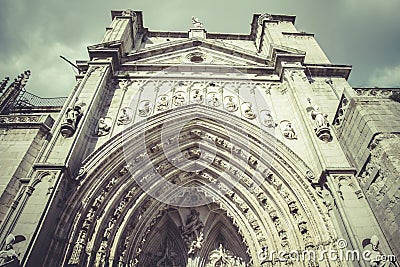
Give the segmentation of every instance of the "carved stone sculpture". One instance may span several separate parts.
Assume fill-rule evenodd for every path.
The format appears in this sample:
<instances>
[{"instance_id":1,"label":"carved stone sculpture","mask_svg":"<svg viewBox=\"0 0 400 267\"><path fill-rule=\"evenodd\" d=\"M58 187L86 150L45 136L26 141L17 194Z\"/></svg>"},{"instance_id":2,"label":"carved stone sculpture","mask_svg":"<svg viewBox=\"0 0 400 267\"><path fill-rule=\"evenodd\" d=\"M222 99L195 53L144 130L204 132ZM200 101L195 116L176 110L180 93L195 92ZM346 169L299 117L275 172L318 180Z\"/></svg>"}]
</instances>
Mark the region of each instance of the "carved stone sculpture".
<instances>
[{"instance_id":1,"label":"carved stone sculpture","mask_svg":"<svg viewBox=\"0 0 400 267\"><path fill-rule=\"evenodd\" d=\"M231 96L227 96L225 97L224 106L225 110L230 111L228 112L233 112L238 110L238 105L237 105L235 97Z\"/></svg>"},{"instance_id":2,"label":"carved stone sculpture","mask_svg":"<svg viewBox=\"0 0 400 267\"><path fill-rule=\"evenodd\" d=\"M122 16L127 16L132 17L136 16L135 12L134 11L130 9L127 9L122 12Z\"/></svg>"},{"instance_id":3,"label":"carved stone sculpture","mask_svg":"<svg viewBox=\"0 0 400 267\"><path fill-rule=\"evenodd\" d=\"M364 239L362 243L364 249L369 250L369 254L370 266L377 267L383 267L390 266L391 263L382 251L380 250L379 245L379 238L375 235L374 235L369 239Z\"/></svg>"},{"instance_id":4,"label":"carved stone sculpture","mask_svg":"<svg viewBox=\"0 0 400 267\"><path fill-rule=\"evenodd\" d=\"M246 264L243 259L237 256L233 255L233 253L228 250L224 248L222 244L220 244L218 249L214 250L210 252L209 261L206 266L207 267L227 266L228 267L244 267L247 265Z\"/></svg>"},{"instance_id":5,"label":"carved stone sculpture","mask_svg":"<svg viewBox=\"0 0 400 267\"><path fill-rule=\"evenodd\" d=\"M192 23L195 28L204 28L204 26L202 22L200 22L199 18L194 17L193 15L192 17Z\"/></svg>"},{"instance_id":6,"label":"carved stone sculpture","mask_svg":"<svg viewBox=\"0 0 400 267\"><path fill-rule=\"evenodd\" d=\"M208 94L207 104L208 104L209 106L216 107L220 106L221 102L218 96L218 93L214 92L212 92Z\"/></svg>"},{"instance_id":7,"label":"carved stone sculpture","mask_svg":"<svg viewBox=\"0 0 400 267\"><path fill-rule=\"evenodd\" d=\"M107 117L101 117L99 120L97 130L97 136L103 136L107 135L110 131L111 130L111 126L112 122L111 123L111 118Z\"/></svg>"},{"instance_id":8,"label":"carved stone sculpture","mask_svg":"<svg viewBox=\"0 0 400 267\"><path fill-rule=\"evenodd\" d=\"M320 111L319 106L315 105L312 111L311 112L311 117L314 121L314 129L319 139L325 141L325 142L329 142L332 138L329 127L329 123L327 119L327 114Z\"/></svg>"},{"instance_id":9,"label":"carved stone sculpture","mask_svg":"<svg viewBox=\"0 0 400 267\"><path fill-rule=\"evenodd\" d=\"M194 254L201 248L203 240L203 235L202 231L204 227L203 223L202 222L199 217L200 213L195 209L193 207L190 211L190 213L187 217L186 223L185 225L181 227L181 233L184 240L188 248L188 254L190 255Z\"/></svg>"},{"instance_id":10,"label":"carved stone sculpture","mask_svg":"<svg viewBox=\"0 0 400 267\"><path fill-rule=\"evenodd\" d=\"M139 103L138 112L139 116L144 117L150 115L151 111L151 104L149 100L144 100Z\"/></svg>"},{"instance_id":11,"label":"carved stone sculpture","mask_svg":"<svg viewBox=\"0 0 400 267\"><path fill-rule=\"evenodd\" d=\"M297 136L295 131L293 127L291 122L289 121L282 121L280 126L282 133L282 135L286 138L290 140L295 139L297 139Z\"/></svg>"},{"instance_id":12,"label":"carved stone sculpture","mask_svg":"<svg viewBox=\"0 0 400 267\"><path fill-rule=\"evenodd\" d=\"M13 250L13 245L22 241L26 238L20 235L16 236L12 235L14 234L9 234L6 239L5 242L5 249L0 251L0 266L20 266L18 256L14 249Z\"/></svg>"},{"instance_id":13,"label":"carved stone sculpture","mask_svg":"<svg viewBox=\"0 0 400 267\"><path fill-rule=\"evenodd\" d=\"M270 111L268 110L263 110L265 111L261 111L261 116L262 124L267 127L270 128L274 128L278 125L277 124L274 120L272 116Z\"/></svg>"},{"instance_id":14,"label":"carved stone sculpture","mask_svg":"<svg viewBox=\"0 0 400 267\"><path fill-rule=\"evenodd\" d=\"M163 111L168 109L169 105L169 100L167 95L161 95L157 103L157 111Z\"/></svg>"},{"instance_id":15,"label":"carved stone sculpture","mask_svg":"<svg viewBox=\"0 0 400 267\"><path fill-rule=\"evenodd\" d=\"M192 89L191 96L191 101L194 103L202 103L203 101L203 91L199 89L194 89L193 91Z\"/></svg>"},{"instance_id":16,"label":"carved stone sculpture","mask_svg":"<svg viewBox=\"0 0 400 267\"><path fill-rule=\"evenodd\" d=\"M132 120L132 113L130 108L124 107L126 108L122 108L120 114L118 118L117 125L125 125L129 124Z\"/></svg>"},{"instance_id":17,"label":"carved stone sculpture","mask_svg":"<svg viewBox=\"0 0 400 267\"><path fill-rule=\"evenodd\" d=\"M254 119L256 117L256 113L255 115L252 104L248 102L246 102L242 104L242 112L244 117L248 119Z\"/></svg>"},{"instance_id":18,"label":"carved stone sculpture","mask_svg":"<svg viewBox=\"0 0 400 267\"><path fill-rule=\"evenodd\" d=\"M69 107L67 110L63 123L61 125L61 133L65 138L70 137L74 134L77 128L79 122L83 114L82 107L78 104L73 107Z\"/></svg>"},{"instance_id":19,"label":"carved stone sculpture","mask_svg":"<svg viewBox=\"0 0 400 267\"><path fill-rule=\"evenodd\" d=\"M172 101L175 106L183 106L185 103L185 93L181 91L177 91L179 92L176 92L173 98L173 101Z\"/></svg>"}]
</instances>

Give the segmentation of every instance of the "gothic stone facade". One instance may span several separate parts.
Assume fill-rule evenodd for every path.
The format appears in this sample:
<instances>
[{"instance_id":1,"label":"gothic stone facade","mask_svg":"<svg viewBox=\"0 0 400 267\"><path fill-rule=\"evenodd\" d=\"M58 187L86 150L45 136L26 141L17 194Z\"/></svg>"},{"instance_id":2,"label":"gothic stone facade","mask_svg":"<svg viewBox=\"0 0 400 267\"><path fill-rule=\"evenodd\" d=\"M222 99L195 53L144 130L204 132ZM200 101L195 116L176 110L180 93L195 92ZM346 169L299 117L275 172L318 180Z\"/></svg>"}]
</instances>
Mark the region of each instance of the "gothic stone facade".
<instances>
[{"instance_id":1,"label":"gothic stone facade","mask_svg":"<svg viewBox=\"0 0 400 267\"><path fill-rule=\"evenodd\" d=\"M311 250L320 253L326 249L369 250L374 254L400 255L399 162L400 103L398 89L353 88L346 82L352 67L332 64L321 50L312 34L300 32L294 26L295 16L266 14L253 16L250 34L209 33L199 19L192 17L193 27L186 32L155 32L144 27L142 11L112 11L112 23L99 44L88 47L89 60L78 61L77 85L63 106L15 106L30 73L22 75L7 87L7 79L2 84L0 127L1 203L0 214L1 266L50 266L207 266L387 266L396 264L374 257L369 260L322 259L293 261L287 254L265 258L265 253Z\"/></svg>"}]
</instances>

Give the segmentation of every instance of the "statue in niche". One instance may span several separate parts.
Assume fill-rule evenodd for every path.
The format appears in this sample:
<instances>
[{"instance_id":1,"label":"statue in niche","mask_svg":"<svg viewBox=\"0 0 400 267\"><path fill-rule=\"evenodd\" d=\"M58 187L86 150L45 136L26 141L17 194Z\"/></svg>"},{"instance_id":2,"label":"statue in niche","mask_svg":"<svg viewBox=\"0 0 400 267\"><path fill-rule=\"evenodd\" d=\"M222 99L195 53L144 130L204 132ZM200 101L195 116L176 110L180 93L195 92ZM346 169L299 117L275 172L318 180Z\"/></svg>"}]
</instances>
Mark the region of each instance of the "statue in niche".
<instances>
[{"instance_id":1,"label":"statue in niche","mask_svg":"<svg viewBox=\"0 0 400 267\"><path fill-rule=\"evenodd\" d=\"M374 267L384 267L392 265L389 259L389 258L385 256L386 254L381 251L379 247L379 238L375 235L374 235L369 239L364 239L362 242L363 248L367 251L368 249L370 257L369 255L369 257L370 265Z\"/></svg>"},{"instance_id":2,"label":"statue in niche","mask_svg":"<svg viewBox=\"0 0 400 267\"><path fill-rule=\"evenodd\" d=\"M194 254L201 248L203 240L203 235L202 231L204 227L204 226L200 219L200 213L195 209L193 207L190 211L190 213L187 217L186 224L183 226L181 226L181 233L184 240L188 248L188 254L190 255Z\"/></svg>"},{"instance_id":3,"label":"statue in niche","mask_svg":"<svg viewBox=\"0 0 400 267\"><path fill-rule=\"evenodd\" d=\"M203 91L200 89L195 89L193 90L192 91L192 99L191 99L193 103L202 103L203 101Z\"/></svg>"},{"instance_id":4,"label":"statue in niche","mask_svg":"<svg viewBox=\"0 0 400 267\"><path fill-rule=\"evenodd\" d=\"M194 17L193 15L192 17L192 23L195 28L204 28L204 26L202 22L200 22L199 18Z\"/></svg>"},{"instance_id":5,"label":"statue in niche","mask_svg":"<svg viewBox=\"0 0 400 267\"><path fill-rule=\"evenodd\" d=\"M20 263L17 254L13 248L13 245L22 241L26 240L24 236L20 235L14 236L13 234L9 234L6 239L5 242L5 249L0 251L0 266L20 266Z\"/></svg>"},{"instance_id":6,"label":"statue in niche","mask_svg":"<svg viewBox=\"0 0 400 267\"><path fill-rule=\"evenodd\" d=\"M101 117L99 120L97 128L97 136L99 136L99 137L107 135L110 132L112 123L112 119L109 117Z\"/></svg>"},{"instance_id":7,"label":"statue in niche","mask_svg":"<svg viewBox=\"0 0 400 267\"><path fill-rule=\"evenodd\" d=\"M129 124L132 120L132 112L130 108L126 107L124 108L122 108L120 114L118 118L117 125L125 125Z\"/></svg>"},{"instance_id":8,"label":"statue in niche","mask_svg":"<svg viewBox=\"0 0 400 267\"><path fill-rule=\"evenodd\" d=\"M224 106L225 110L230 111L228 112L233 112L238 110L238 106L236 100L234 96L227 96L225 97Z\"/></svg>"},{"instance_id":9,"label":"statue in niche","mask_svg":"<svg viewBox=\"0 0 400 267\"><path fill-rule=\"evenodd\" d=\"M250 102L246 102L242 104L242 108L243 116L248 119L252 119L256 118L256 114L254 112L252 104Z\"/></svg>"},{"instance_id":10,"label":"statue in niche","mask_svg":"<svg viewBox=\"0 0 400 267\"><path fill-rule=\"evenodd\" d=\"M140 102L138 106L138 112L139 116L144 117L150 115L151 111L151 102L148 100L144 100Z\"/></svg>"},{"instance_id":11,"label":"statue in niche","mask_svg":"<svg viewBox=\"0 0 400 267\"><path fill-rule=\"evenodd\" d=\"M183 106L185 103L185 93L182 91L178 91L178 93L177 91L173 97L173 100L172 101L175 106Z\"/></svg>"},{"instance_id":12,"label":"statue in niche","mask_svg":"<svg viewBox=\"0 0 400 267\"><path fill-rule=\"evenodd\" d=\"M281 122L280 125L281 130L284 137L290 140L297 139L297 136L295 131L293 127L291 122L286 120L285 120Z\"/></svg>"},{"instance_id":13,"label":"statue in niche","mask_svg":"<svg viewBox=\"0 0 400 267\"><path fill-rule=\"evenodd\" d=\"M260 112L261 118L263 125L269 128L274 128L278 125L277 124L274 120L272 116L270 111L268 110L264 110Z\"/></svg>"},{"instance_id":14,"label":"statue in niche","mask_svg":"<svg viewBox=\"0 0 400 267\"><path fill-rule=\"evenodd\" d=\"M332 140L332 136L330 132L329 123L327 117L329 116L321 111L318 105L314 105L314 107L310 107L307 109L311 110L311 114L310 112L311 117L314 121L314 130L316 134L319 139L325 142L328 142ZM307 99L310 105L311 105L311 99L309 98Z\"/></svg>"},{"instance_id":15,"label":"statue in niche","mask_svg":"<svg viewBox=\"0 0 400 267\"><path fill-rule=\"evenodd\" d=\"M326 113L322 113L318 105L315 105L314 108L315 109L311 111L311 115L312 117L315 121L315 128L329 127L329 123L327 119L327 115L328 116Z\"/></svg>"},{"instance_id":16,"label":"statue in niche","mask_svg":"<svg viewBox=\"0 0 400 267\"><path fill-rule=\"evenodd\" d=\"M157 111L163 111L168 109L169 105L169 100L167 95L161 95L157 103Z\"/></svg>"},{"instance_id":17,"label":"statue in niche","mask_svg":"<svg viewBox=\"0 0 400 267\"><path fill-rule=\"evenodd\" d=\"M210 92L209 94L208 92L207 103L208 105L213 107L217 107L221 105L221 102L218 96L218 93L214 92Z\"/></svg>"},{"instance_id":18,"label":"statue in niche","mask_svg":"<svg viewBox=\"0 0 400 267\"><path fill-rule=\"evenodd\" d=\"M77 128L79 122L83 114L82 110L82 106L81 104L77 104L73 107L71 107L67 108L67 109L63 123L61 125L61 132L62 136L66 137L71 137L75 132Z\"/></svg>"}]
</instances>

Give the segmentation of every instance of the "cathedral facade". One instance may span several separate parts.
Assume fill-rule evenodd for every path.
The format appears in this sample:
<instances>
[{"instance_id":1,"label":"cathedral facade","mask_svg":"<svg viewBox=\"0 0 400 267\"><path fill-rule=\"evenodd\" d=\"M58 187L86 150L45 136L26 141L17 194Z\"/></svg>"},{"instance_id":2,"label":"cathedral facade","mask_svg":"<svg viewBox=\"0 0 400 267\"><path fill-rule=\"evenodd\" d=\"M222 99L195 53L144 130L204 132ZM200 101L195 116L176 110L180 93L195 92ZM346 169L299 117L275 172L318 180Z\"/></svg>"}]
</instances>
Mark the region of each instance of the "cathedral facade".
<instances>
[{"instance_id":1,"label":"cathedral facade","mask_svg":"<svg viewBox=\"0 0 400 267\"><path fill-rule=\"evenodd\" d=\"M121 266L138 267L297 266L399 266L395 258L400 256L399 161L400 141L400 90L395 88L352 88L347 81L352 66L332 64L317 43L313 34L297 31L294 15L254 14L249 34L209 33L200 19L192 17L192 28L182 32L152 31L144 27L142 11L112 11L112 22L100 43L88 47L89 59L77 62L77 84L68 98L46 99L30 94L25 88L31 72L26 71L13 81L2 80L0 100L0 164L2 171L0 181L0 266Z\"/></svg>"}]
</instances>

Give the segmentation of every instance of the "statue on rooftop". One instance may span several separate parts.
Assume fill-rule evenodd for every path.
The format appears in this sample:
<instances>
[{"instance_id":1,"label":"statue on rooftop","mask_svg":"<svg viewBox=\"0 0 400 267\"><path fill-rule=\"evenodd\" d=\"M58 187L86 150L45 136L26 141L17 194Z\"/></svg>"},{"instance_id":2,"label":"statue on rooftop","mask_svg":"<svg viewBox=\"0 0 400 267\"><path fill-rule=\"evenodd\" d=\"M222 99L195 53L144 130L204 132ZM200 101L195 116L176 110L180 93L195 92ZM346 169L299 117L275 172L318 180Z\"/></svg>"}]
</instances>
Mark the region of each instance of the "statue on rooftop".
<instances>
[{"instance_id":1,"label":"statue on rooftop","mask_svg":"<svg viewBox=\"0 0 400 267\"><path fill-rule=\"evenodd\" d=\"M200 19L193 16L192 17L192 24L193 24L195 28L204 28L204 27L203 23L199 20Z\"/></svg>"}]
</instances>

